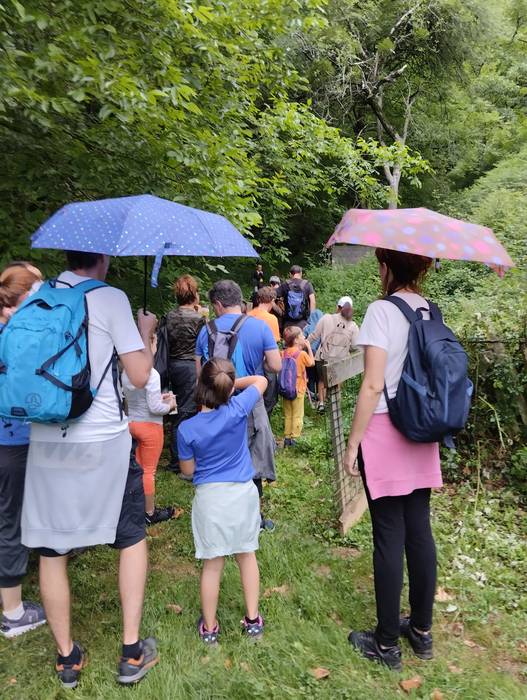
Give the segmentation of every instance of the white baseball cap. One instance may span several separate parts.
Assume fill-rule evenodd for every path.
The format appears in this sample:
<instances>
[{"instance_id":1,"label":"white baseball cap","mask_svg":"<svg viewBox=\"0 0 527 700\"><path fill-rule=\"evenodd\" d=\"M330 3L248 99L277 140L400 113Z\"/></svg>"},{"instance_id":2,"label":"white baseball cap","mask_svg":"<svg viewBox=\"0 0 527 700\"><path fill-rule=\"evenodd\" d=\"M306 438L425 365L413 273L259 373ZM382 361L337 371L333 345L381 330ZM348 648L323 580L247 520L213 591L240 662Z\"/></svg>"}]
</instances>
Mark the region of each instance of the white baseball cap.
<instances>
[{"instance_id":1,"label":"white baseball cap","mask_svg":"<svg viewBox=\"0 0 527 700\"><path fill-rule=\"evenodd\" d=\"M348 305L353 308L353 299L349 296L343 296L338 300L337 305L338 307L342 308L346 305Z\"/></svg>"}]
</instances>

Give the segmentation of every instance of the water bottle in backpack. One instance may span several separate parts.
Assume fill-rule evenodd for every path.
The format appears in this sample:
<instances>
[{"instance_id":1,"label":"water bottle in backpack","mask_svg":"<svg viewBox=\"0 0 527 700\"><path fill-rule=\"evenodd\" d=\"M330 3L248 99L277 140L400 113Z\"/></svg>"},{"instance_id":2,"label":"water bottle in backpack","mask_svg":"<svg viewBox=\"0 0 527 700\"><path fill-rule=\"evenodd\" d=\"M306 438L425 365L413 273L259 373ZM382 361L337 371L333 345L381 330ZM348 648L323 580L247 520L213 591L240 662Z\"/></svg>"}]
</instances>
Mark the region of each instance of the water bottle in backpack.
<instances>
[{"instance_id":1,"label":"water bottle in backpack","mask_svg":"<svg viewBox=\"0 0 527 700\"><path fill-rule=\"evenodd\" d=\"M468 376L468 359L466 353L452 331L444 324L441 312L435 304L429 301L430 320L424 320L420 309L414 310L399 296L387 296L386 300L396 305L409 322L408 351L395 397L390 399L385 385L384 392L390 417L394 425L409 439L416 442L435 442L443 440L447 446L453 447L453 436L466 425L470 408L473 386Z\"/></svg>"},{"instance_id":2,"label":"water bottle in backpack","mask_svg":"<svg viewBox=\"0 0 527 700\"><path fill-rule=\"evenodd\" d=\"M88 351L88 309L85 296L92 291L107 285L93 279L73 286L57 287L57 279L43 284L40 289L23 303L0 334L0 416L40 423L63 423L80 417L91 405L96 393L111 367L120 410L122 416L122 404L117 388L117 355L115 349L96 389L92 390L90 385L91 373Z\"/></svg>"}]
</instances>

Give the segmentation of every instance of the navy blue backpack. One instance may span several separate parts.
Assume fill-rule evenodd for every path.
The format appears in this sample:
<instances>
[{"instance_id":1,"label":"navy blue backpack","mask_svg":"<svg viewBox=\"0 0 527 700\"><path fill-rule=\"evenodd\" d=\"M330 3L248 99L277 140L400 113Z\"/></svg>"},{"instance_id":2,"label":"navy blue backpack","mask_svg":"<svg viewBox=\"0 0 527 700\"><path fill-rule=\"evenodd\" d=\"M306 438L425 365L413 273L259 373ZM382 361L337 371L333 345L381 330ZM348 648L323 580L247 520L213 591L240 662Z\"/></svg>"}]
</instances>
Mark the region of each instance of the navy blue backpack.
<instances>
[{"instance_id":1,"label":"navy blue backpack","mask_svg":"<svg viewBox=\"0 0 527 700\"><path fill-rule=\"evenodd\" d=\"M410 440L417 442L434 442L443 441L449 447L454 448L453 438L466 424L470 408L473 386L468 376L468 359L466 353L452 331L445 325L439 307L429 301L430 320L424 320L420 308L415 311L402 299L396 296L388 296L384 299L395 304L409 322L408 351L395 397L390 400L385 385L384 392L391 420L397 429Z\"/></svg>"}]
</instances>

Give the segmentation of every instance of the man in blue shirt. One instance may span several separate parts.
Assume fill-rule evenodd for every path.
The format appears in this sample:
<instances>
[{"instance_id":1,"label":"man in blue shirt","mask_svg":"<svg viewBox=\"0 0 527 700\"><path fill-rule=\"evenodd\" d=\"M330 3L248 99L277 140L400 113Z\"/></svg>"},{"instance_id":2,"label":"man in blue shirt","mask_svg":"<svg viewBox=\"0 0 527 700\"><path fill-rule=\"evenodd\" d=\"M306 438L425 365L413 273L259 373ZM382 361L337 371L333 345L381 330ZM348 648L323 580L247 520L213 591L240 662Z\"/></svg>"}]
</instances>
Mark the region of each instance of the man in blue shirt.
<instances>
[{"instance_id":1,"label":"man in blue shirt","mask_svg":"<svg viewBox=\"0 0 527 700\"><path fill-rule=\"evenodd\" d=\"M231 358L238 376L264 375L264 366L270 372L279 372L281 368L281 356L271 330L264 321L247 316L237 333L238 340L235 352ZM276 480L274 453L275 443L263 400L260 399L249 417L248 426L248 444L256 475L255 482L262 497L261 479L272 481ZM215 283L209 293L209 299L216 315L215 323L218 330L223 332L231 330L235 322L241 315L242 293L238 284L230 280L222 280ZM203 362L209 359L209 329L206 325L198 335L196 346L196 367L198 377Z\"/></svg>"}]
</instances>

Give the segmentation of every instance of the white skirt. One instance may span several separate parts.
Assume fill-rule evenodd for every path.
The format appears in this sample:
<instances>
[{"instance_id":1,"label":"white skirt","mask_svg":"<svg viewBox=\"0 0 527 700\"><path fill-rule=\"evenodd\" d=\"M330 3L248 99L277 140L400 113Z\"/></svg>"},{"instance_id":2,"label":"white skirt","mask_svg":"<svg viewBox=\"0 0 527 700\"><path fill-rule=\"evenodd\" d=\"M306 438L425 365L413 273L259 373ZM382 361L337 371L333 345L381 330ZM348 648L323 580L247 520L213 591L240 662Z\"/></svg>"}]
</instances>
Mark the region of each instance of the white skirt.
<instances>
[{"instance_id":1,"label":"white skirt","mask_svg":"<svg viewBox=\"0 0 527 700\"><path fill-rule=\"evenodd\" d=\"M130 460L131 437L128 429L117 436L105 441L89 443L43 442L31 439L27 465L21 527L23 544L29 548L43 547L63 552L73 548L114 542L123 500Z\"/></svg>"},{"instance_id":2,"label":"white skirt","mask_svg":"<svg viewBox=\"0 0 527 700\"><path fill-rule=\"evenodd\" d=\"M197 559L207 559L241 553L257 551L260 528L260 507L258 491L252 480L247 482L239 483L231 482L202 484L197 486L192 508L192 526Z\"/></svg>"}]
</instances>

